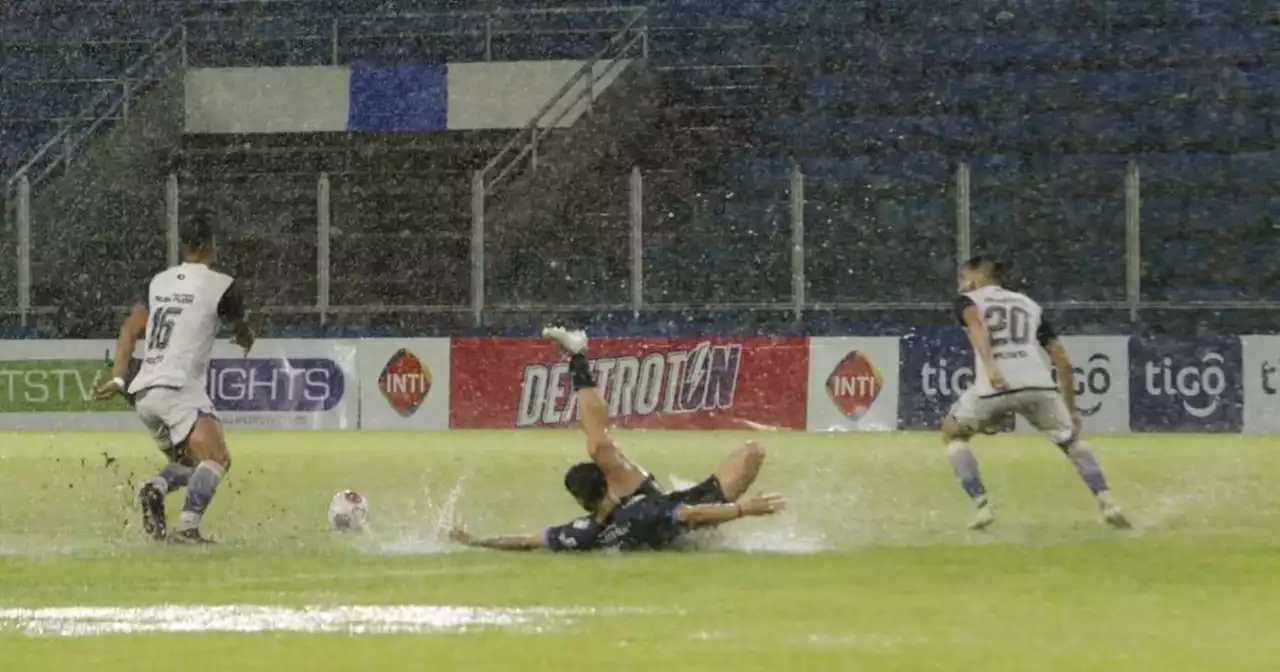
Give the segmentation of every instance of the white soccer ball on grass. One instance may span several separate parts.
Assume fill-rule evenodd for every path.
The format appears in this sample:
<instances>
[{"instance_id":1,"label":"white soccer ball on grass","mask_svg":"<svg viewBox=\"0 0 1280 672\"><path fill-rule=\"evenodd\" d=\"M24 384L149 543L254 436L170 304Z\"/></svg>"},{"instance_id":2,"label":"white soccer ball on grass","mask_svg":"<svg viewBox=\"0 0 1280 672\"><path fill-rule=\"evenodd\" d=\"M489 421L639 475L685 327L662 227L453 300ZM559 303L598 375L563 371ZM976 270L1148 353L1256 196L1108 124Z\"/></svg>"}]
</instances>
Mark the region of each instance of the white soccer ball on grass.
<instances>
[{"instance_id":1,"label":"white soccer ball on grass","mask_svg":"<svg viewBox=\"0 0 1280 672\"><path fill-rule=\"evenodd\" d=\"M339 532L358 532L364 530L368 521L368 499L361 494L351 489L347 489L334 494L329 507L328 514L331 530Z\"/></svg>"}]
</instances>

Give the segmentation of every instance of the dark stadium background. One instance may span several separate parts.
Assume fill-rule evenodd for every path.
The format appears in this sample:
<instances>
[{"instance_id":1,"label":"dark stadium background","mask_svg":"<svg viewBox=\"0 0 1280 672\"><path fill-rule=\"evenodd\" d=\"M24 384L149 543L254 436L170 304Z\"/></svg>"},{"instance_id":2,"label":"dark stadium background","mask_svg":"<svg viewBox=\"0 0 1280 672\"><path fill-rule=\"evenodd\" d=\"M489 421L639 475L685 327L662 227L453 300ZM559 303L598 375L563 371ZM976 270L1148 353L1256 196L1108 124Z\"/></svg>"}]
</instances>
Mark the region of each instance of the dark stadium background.
<instances>
[{"instance_id":1,"label":"dark stadium background","mask_svg":"<svg viewBox=\"0 0 1280 672\"><path fill-rule=\"evenodd\" d=\"M968 249L1003 255L1019 280L1069 333L1273 332L1280 291L1274 253L1280 206L1280 15L1268 0L853 0L775 1L653 0L643 10L572 11L602 3L329 1L199 2L25 0L0 5L0 174L6 179L0 262L0 333L8 337L108 337L143 279L165 264L165 193L175 175L180 213L212 208L224 217L223 266L245 284L265 336L523 333L552 318L610 333L891 333L948 323L961 207L968 213ZM601 99L589 128L549 134L545 152L556 161L553 178L522 175L486 208L484 309L476 312L471 290L472 172L494 157L515 131L184 137L172 103L180 98L179 66L258 66L591 58L618 32L643 33L645 61ZM83 145L58 144L50 173L31 188L30 284L19 287L16 173L44 142L83 131L105 114L107 119ZM322 171L331 179L331 287L323 320L317 307L317 184ZM630 284L630 183L635 168L643 174L644 286L637 303ZM795 272L793 225L803 218L802 280Z\"/></svg>"}]
</instances>

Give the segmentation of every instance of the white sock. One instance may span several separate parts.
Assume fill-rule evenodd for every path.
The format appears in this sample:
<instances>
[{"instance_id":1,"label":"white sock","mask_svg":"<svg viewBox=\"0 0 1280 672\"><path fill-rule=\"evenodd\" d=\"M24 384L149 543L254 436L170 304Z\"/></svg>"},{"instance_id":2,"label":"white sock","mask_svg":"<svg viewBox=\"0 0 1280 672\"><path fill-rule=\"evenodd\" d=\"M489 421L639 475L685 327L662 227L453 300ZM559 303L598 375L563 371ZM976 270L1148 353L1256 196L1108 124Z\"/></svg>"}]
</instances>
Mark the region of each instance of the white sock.
<instances>
[{"instance_id":1,"label":"white sock","mask_svg":"<svg viewBox=\"0 0 1280 672\"><path fill-rule=\"evenodd\" d=\"M1109 508L1115 506L1115 502L1110 490L1100 492L1096 495L1096 499L1102 508Z\"/></svg>"}]
</instances>

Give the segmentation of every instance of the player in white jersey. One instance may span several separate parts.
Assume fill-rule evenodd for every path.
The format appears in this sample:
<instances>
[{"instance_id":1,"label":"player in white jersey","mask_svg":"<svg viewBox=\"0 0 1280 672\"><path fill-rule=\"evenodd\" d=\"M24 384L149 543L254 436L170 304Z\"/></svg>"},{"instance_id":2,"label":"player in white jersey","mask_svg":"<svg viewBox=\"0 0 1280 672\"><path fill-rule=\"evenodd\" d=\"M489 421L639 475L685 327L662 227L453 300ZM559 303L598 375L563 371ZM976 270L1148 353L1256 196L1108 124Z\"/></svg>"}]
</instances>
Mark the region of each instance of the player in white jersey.
<instances>
[{"instance_id":1,"label":"player in white jersey","mask_svg":"<svg viewBox=\"0 0 1280 672\"><path fill-rule=\"evenodd\" d=\"M156 478L144 485L139 494L144 528L154 539L166 539L165 495L186 485L188 490L178 525L168 539L179 542L205 542L198 526L231 462L218 417L208 394L206 382L212 350L219 329L224 322L233 328L233 341L248 353L255 338L245 319L244 303L232 277L210 269L217 256L216 243L209 220L199 216L183 231L185 262L152 277L142 298L125 321L119 333L113 377L94 392L100 400L125 392L134 402L137 413L169 461ZM127 385L125 381L139 335L145 335L142 367Z\"/></svg>"},{"instance_id":2,"label":"player in white jersey","mask_svg":"<svg viewBox=\"0 0 1280 672\"><path fill-rule=\"evenodd\" d=\"M1043 316L1042 308L1028 296L1003 288L1001 264L989 257L979 256L966 261L960 272L960 296L956 302L956 316L966 330L975 353L974 384L959 397L943 424L942 432L951 465L964 490L979 510L969 527L982 530L994 521L993 511L968 440L977 432L991 433L991 428L1003 423L1014 414L1020 415L1059 446L1094 495L1107 523L1123 529L1130 526L1120 507L1115 503L1091 445L1080 439L1081 418L1076 406L1074 373L1067 352ZM1057 374L1058 382L1040 355L1039 348L1046 350Z\"/></svg>"}]
</instances>

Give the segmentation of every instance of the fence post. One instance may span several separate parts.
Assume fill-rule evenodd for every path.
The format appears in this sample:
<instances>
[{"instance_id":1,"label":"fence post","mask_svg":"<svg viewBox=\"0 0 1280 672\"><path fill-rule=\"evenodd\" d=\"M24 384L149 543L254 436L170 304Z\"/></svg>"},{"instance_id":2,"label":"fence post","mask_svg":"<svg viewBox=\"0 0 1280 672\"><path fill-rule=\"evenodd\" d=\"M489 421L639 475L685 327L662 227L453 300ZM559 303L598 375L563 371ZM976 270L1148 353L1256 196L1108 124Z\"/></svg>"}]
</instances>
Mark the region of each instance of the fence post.
<instances>
[{"instance_id":1,"label":"fence post","mask_svg":"<svg viewBox=\"0 0 1280 672\"><path fill-rule=\"evenodd\" d=\"M956 215L955 219L956 229L956 267L968 260L972 255L971 222L971 176L969 164L962 162L957 166L956 177Z\"/></svg>"},{"instance_id":2,"label":"fence post","mask_svg":"<svg viewBox=\"0 0 1280 672\"><path fill-rule=\"evenodd\" d=\"M472 188L472 229L470 257L471 267L471 307L476 327L483 324L484 297L485 291L484 229L485 187L483 173L480 169L473 173Z\"/></svg>"},{"instance_id":3,"label":"fence post","mask_svg":"<svg viewBox=\"0 0 1280 672\"><path fill-rule=\"evenodd\" d=\"M331 65L336 66L340 65L339 48L339 35L338 18L331 19Z\"/></svg>"},{"instance_id":4,"label":"fence post","mask_svg":"<svg viewBox=\"0 0 1280 672\"><path fill-rule=\"evenodd\" d=\"M805 201L804 190L804 177L799 163L793 163L790 175L790 209L792 229L791 252L792 280L792 298L794 319L798 324L803 318L803 312L806 300L805 247L804 208Z\"/></svg>"},{"instance_id":5,"label":"fence post","mask_svg":"<svg viewBox=\"0 0 1280 672\"><path fill-rule=\"evenodd\" d=\"M317 305L321 325L327 324L327 314L330 304L331 282L330 254L331 236L331 183L327 173L321 173L318 183L317 196Z\"/></svg>"},{"instance_id":6,"label":"fence post","mask_svg":"<svg viewBox=\"0 0 1280 672\"><path fill-rule=\"evenodd\" d=\"M176 266L179 262L179 214L180 216L179 205L180 196L178 179L176 173L171 172L167 178L165 201L166 210L165 219L166 241L166 260L169 267Z\"/></svg>"},{"instance_id":7,"label":"fence post","mask_svg":"<svg viewBox=\"0 0 1280 672\"><path fill-rule=\"evenodd\" d=\"M639 167L633 167L630 177L630 255L631 305L634 317L638 318L643 306L643 177Z\"/></svg>"},{"instance_id":8,"label":"fence post","mask_svg":"<svg viewBox=\"0 0 1280 672\"><path fill-rule=\"evenodd\" d=\"M123 97L122 102L122 119L126 122L128 121L130 104L130 90L128 77L122 81L122 93Z\"/></svg>"},{"instance_id":9,"label":"fence post","mask_svg":"<svg viewBox=\"0 0 1280 672\"><path fill-rule=\"evenodd\" d=\"M492 55L493 22L492 15L486 18L485 39L485 61L489 62L493 60Z\"/></svg>"},{"instance_id":10,"label":"fence post","mask_svg":"<svg viewBox=\"0 0 1280 672\"><path fill-rule=\"evenodd\" d=\"M1141 299L1141 263L1140 212L1141 203L1140 192L1140 175L1138 163L1131 159L1127 166L1125 183L1126 267L1126 302L1128 306L1130 323L1139 322L1139 311Z\"/></svg>"},{"instance_id":11,"label":"fence post","mask_svg":"<svg viewBox=\"0 0 1280 672\"><path fill-rule=\"evenodd\" d=\"M28 327L28 318L31 308L31 292L32 288L31 267L31 218L30 185L28 177L24 174L19 177L17 185L17 292L17 301L21 327Z\"/></svg>"}]
</instances>

